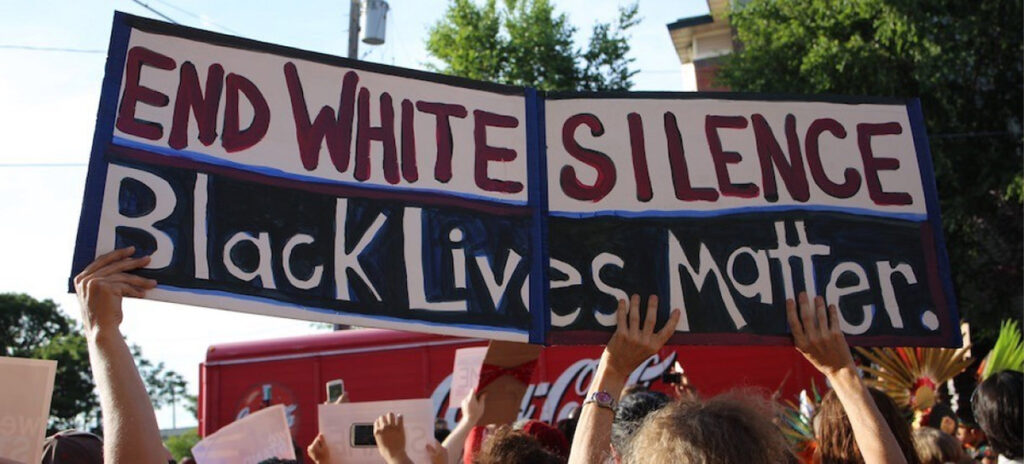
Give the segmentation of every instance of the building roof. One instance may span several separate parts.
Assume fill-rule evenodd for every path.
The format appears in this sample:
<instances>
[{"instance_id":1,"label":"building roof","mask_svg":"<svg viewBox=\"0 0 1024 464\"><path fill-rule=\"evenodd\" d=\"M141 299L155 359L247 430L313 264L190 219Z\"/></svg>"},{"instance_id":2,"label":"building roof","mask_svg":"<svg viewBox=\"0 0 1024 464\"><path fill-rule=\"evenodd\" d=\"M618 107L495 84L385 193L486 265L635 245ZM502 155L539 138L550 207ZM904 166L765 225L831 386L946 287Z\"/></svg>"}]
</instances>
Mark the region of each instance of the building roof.
<instances>
[{"instance_id":1,"label":"building roof","mask_svg":"<svg viewBox=\"0 0 1024 464\"><path fill-rule=\"evenodd\" d=\"M681 18L672 23L666 24L669 31L691 27L703 24L707 24L713 22L713 16L707 13L706 15L694 16L693 17Z\"/></svg>"}]
</instances>

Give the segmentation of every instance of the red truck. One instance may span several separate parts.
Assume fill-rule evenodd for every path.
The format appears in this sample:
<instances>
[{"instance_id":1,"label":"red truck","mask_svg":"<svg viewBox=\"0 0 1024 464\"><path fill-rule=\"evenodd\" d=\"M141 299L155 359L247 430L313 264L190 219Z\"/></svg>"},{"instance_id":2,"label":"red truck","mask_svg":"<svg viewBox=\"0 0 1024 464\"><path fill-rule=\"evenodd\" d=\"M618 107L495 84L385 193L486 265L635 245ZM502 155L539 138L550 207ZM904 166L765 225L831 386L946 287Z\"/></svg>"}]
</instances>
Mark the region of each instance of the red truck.
<instances>
[{"instance_id":1,"label":"red truck","mask_svg":"<svg viewBox=\"0 0 1024 464\"><path fill-rule=\"evenodd\" d=\"M356 329L299 337L215 345L208 349L206 361L200 365L199 434L204 437L244 415L272 404L285 404L295 442L304 448L317 434L316 406L326 400L325 383L333 379L342 379L352 402L396 399L431 398L437 415L454 427L455 409L449 407L448 398L455 349L485 345L487 340L373 329ZM779 391L783 398L791 398L814 381L819 385L825 385L818 373L792 347L667 346L643 364L633 374L633 381L649 384L652 390L669 392L671 387L660 380L677 360L685 368L691 383L705 396L739 386L761 388L769 393ZM551 346L543 351L523 400L520 416L554 422L564 418L583 400L603 346Z\"/></svg>"}]
</instances>

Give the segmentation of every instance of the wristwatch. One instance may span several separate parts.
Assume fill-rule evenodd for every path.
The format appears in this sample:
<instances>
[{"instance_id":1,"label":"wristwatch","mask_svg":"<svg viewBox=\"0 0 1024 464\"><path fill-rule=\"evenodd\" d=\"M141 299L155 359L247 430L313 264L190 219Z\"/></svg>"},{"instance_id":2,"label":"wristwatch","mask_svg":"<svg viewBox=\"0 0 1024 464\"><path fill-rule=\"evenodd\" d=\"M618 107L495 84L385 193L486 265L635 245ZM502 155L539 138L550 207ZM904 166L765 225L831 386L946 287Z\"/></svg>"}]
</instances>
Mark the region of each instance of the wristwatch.
<instances>
[{"instance_id":1,"label":"wristwatch","mask_svg":"<svg viewBox=\"0 0 1024 464\"><path fill-rule=\"evenodd\" d=\"M605 391L597 391L591 393L583 403L583 405L592 404L602 408L608 409L614 413L616 412L616 401L611 394Z\"/></svg>"}]
</instances>

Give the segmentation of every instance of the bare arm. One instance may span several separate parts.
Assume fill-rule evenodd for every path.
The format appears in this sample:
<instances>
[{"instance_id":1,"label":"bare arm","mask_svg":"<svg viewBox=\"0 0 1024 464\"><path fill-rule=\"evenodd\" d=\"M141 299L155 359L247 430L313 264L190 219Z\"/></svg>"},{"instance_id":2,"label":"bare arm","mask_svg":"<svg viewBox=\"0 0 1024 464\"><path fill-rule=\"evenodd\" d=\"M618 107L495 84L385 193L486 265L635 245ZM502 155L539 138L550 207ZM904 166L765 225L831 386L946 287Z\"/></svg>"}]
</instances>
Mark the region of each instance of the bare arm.
<instances>
[{"instance_id":1,"label":"bare arm","mask_svg":"<svg viewBox=\"0 0 1024 464\"><path fill-rule=\"evenodd\" d=\"M484 400L483 395L478 399L475 392L471 392L467 397L462 400L461 406L462 416L456 426L446 438L442 446L447 450L447 460L448 464L457 464L462 458L466 439L470 431L477 423L484 411Z\"/></svg>"},{"instance_id":2,"label":"bare arm","mask_svg":"<svg viewBox=\"0 0 1024 464\"><path fill-rule=\"evenodd\" d=\"M884 419L859 376L844 335L839 327L838 310L833 304L827 308L822 297L816 297L813 307L803 291L799 296L799 316L794 300L787 300L787 315L797 349L803 354L814 367L824 374L830 382L852 425L854 437L865 463L906 464L906 459L892 431Z\"/></svg>"},{"instance_id":3,"label":"bare arm","mask_svg":"<svg viewBox=\"0 0 1024 464\"><path fill-rule=\"evenodd\" d=\"M681 313L675 309L661 332L654 332L658 297L653 295L649 297L645 319L642 328L639 322L639 296L634 294L629 303L620 300L616 314L617 328L603 353L588 394L600 391L609 393L617 402L628 377L639 364L662 348L674 332ZM614 418L614 411L590 403L583 406L573 440L568 463L573 464L597 464L605 462L609 454L611 429Z\"/></svg>"},{"instance_id":4,"label":"bare arm","mask_svg":"<svg viewBox=\"0 0 1024 464\"><path fill-rule=\"evenodd\" d=\"M134 247L112 251L98 258L75 278L76 291L80 302L92 369L100 399L105 434L104 447L104 462L109 463L167 463L167 454L160 438L157 422L150 400L128 347L118 328L123 316L121 306L122 296L143 297L146 290L155 287L156 281L126 273L131 270L142 268L149 262L149 257L131 258Z\"/></svg>"}]
</instances>

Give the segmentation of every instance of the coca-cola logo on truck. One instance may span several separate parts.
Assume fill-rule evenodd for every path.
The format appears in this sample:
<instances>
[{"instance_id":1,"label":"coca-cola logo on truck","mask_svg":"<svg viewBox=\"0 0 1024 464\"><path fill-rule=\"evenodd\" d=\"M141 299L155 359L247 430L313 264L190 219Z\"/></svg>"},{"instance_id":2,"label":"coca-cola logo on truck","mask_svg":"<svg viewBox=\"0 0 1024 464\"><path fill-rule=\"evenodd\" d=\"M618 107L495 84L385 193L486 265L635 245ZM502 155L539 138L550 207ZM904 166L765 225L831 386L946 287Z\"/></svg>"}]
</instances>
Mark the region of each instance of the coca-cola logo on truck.
<instances>
[{"instance_id":1,"label":"coca-cola logo on truck","mask_svg":"<svg viewBox=\"0 0 1024 464\"><path fill-rule=\"evenodd\" d=\"M550 423L555 423L566 418L574 408L578 407L589 388L599 359L585 358L578 360L567 367L552 381L541 381L529 385L523 398L518 419L535 419ZM658 354L653 355L641 364L631 375L627 384L647 384L653 380L659 378L670 369L676 360L676 353L672 352L663 358ZM449 396L452 378L449 374L435 389L431 396L435 414L448 422L450 428L455 426L459 399L451 399L449 406L446 410L442 411Z\"/></svg>"}]
</instances>

